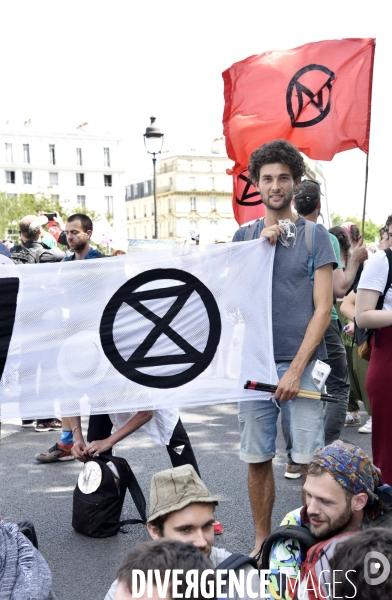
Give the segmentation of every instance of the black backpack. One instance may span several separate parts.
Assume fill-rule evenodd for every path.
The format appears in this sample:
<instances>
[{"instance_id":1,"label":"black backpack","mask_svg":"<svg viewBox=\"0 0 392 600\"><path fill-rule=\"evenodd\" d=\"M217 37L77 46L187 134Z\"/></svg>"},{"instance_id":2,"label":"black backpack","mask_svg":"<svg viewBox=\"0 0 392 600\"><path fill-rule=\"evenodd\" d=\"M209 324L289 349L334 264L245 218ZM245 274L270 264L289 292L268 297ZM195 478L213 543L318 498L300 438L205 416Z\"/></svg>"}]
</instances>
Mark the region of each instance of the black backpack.
<instances>
[{"instance_id":1,"label":"black backpack","mask_svg":"<svg viewBox=\"0 0 392 600\"><path fill-rule=\"evenodd\" d=\"M31 521L27 520L20 522L17 524L20 532L32 543L34 547L38 550L38 541L37 536L34 525Z\"/></svg>"},{"instance_id":2,"label":"black backpack","mask_svg":"<svg viewBox=\"0 0 392 600\"><path fill-rule=\"evenodd\" d=\"M146 502L142 491L128 463L124 458L108 455L102 455L98 458L86 457L86 461L73 494L73 502L72 525L75 530L89 537L102 538L116 535L122 526L127 524L146 523ZM141 518L121 520L121 514L127 488L130 493ZM119 476L113 473L113 465ZM106 463L112 463L111 468ZM80 483L84 491L79 488Z\"/></svg>"},{"instance_id":3,"label":"black backpack","mask_svg":"<svg viewBox=\"0 0 392 600\"><path fill-rule=\"evenodd\" d=\"M11 248L11 260L16 264L35 264L39 263L41 258L42 254L46 252L48 248L43 247L39 248L27 248L23 246L19 245Z\"/></svg>"}]
</instances>

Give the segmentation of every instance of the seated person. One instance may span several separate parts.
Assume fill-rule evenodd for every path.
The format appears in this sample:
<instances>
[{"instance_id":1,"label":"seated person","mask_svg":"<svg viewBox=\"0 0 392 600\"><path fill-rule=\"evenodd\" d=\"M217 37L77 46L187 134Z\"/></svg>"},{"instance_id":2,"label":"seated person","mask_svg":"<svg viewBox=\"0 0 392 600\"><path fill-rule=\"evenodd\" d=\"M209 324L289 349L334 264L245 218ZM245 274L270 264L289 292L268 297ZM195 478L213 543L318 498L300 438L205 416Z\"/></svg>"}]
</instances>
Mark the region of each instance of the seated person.
<instances>
[{"instance_id":1,"label":"seated person","mask_svg":"<svg viewBox=\"0 0 392 600\"><path fill-rule=\"evenodd\" d=\"M353 597L357 600L367 600L371 598L392 598L392 578L389 572L392 559L392 531L388 528L372 527L340 544L336 549L332 558L329 562L331 571L341 571L339 578L335 577L335 598L346 598ZM367 556L373 552L373 556Z\"/></svg>"},{"instance_id":2,"label":"seated person","mask_svg":"<svg viewBox=\"0 0 392 600\"><path fill-rule=\"evenodd\" d=\"M361 530L365 525L374 522L381 513L392 508L383 504L376 491L382 484L380 470L374 466L363 450L352 444L338 440L316 452L308 470L306 481L303 487L306 498L306 505L288 513L280 525L298 525L307 526L315 537L321 540L327 540L339 534ZM276 542L272 548L270 556L271 579L270 590L272 597L277 598L285 597L284 590L280 590L281 579L280 572L284 572L289 579L294 582L305 559L298 540L288 539Z\"/></svg>"},{"instance_id":3,"label":"seated person","mask_svg":"<svg viewBox=\"0 0 392 600\"><path fill-rule=\"evenodd\" d=\"M57 600L52 590L52 576L49 568L42 555L19 529L16 524L6 523L0 519L0 597L5 600L25 600L29 598L36 600Z\"/></svg>"},{"instance_id":4,"label":"seated person","mask_svg":"<svg viewBox=\"0 0 392 600\"><path fill-rule=\"evenodd\" d=\"M135 569L141 571L145 577L145 592L140 598L148 598L147 579L149 569L154 571L154 582L152 590L152 600L157 600L161 597L172 599L172 584L170 578L166 591L164 585L166 570L180 569L183 573L177 578L181 581L175 592L184 598L187 587L185 578L188 571L198 571L198 585L196 589L200 589L200 582L203 571L211 569L211 565L205 555L197 550L193 544L164 539L138 543L127 555L117 574L117 586L114 600L131 600L144 586L136 577L135 582L138 589L134 590L132 573ZM159 571L161 584L163 587L164 595L159 596L156 581L156 570ZM188 597L192 599L203 597L194 591ZM204 585L208 589L209 581ZM209 576L213 581L213 574Z\"/></svg>"},{"instance_id":5,"label":"seated person","mask_svg":"<svg viewBox=\"0 0 392 600\"><path fill-rule=\"evenodd\" d=\"M217 568L231 553L226 550L214 547L214 513L218 500L212 496L207 488L191 465L184 465L156 473L152 478L150 498L150 514L147 523L147 528L150 535L154 540L162 538L175 540L190 543L197 547L202 553L210 559L210 567ZM104 600L114 600L118 583L117 579L112 585ZM260 582L259 577L255 576L251 578L253 591L259 598ZM245 582L249 572L254 569L249 563L239 569L244 571ZM234 599L238 600L237 592ZM247 594L243 597L247 600Z\"/></svg>"}]
</instances>

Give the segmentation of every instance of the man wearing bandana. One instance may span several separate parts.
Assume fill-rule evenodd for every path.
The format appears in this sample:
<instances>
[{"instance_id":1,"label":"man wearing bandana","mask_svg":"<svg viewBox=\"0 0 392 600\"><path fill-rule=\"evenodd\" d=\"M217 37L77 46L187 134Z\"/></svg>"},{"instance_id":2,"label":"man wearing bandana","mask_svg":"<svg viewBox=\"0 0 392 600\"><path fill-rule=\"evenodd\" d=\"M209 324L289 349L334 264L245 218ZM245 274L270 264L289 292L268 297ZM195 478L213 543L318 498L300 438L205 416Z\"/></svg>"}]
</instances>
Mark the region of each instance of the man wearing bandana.
<instances>
[{"instance_id":1,"label":"man wearing bandana","mask_svg":"<svg viewBox=\"0 0 392 600\"><path fill-rule=\"evenodd\" d=\"M304 490L306 498L306 505L288 513L282 521L280 525L298 525L307 526L313 535L320 540L327 540L341 534L360 531L367 525L377 526L392 507L380 498L384 496L380 470L374 466L363 450L353 444L337 440L330 445L318 450L309 466ZM305 555L301 550L298 540L286 539L275 543L272 548L270 558L271 578L271 598L286 598L279 589L280 572L284 572L289 579L295 580L305 559Z\"/></svg>"}]
</instances>

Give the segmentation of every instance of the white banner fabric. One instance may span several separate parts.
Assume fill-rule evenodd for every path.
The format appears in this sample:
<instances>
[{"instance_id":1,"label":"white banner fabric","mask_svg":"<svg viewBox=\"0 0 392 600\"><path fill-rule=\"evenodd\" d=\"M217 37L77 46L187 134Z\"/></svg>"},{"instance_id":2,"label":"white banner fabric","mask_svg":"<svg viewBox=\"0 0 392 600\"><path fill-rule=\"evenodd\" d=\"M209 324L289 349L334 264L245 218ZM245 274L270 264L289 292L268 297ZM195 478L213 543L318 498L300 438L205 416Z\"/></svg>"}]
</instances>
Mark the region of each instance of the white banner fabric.
<instances>
[{"instance_id":1,"label":"white banner fabric","mask_svg":"<svg viewBox=\"0 0 392 600\"><path fill-rule=\"evenodd\" d=\"M60 416L125 412L129 411L223 403L269 397L263 393L242 389L247 379L276 384L277 378L273 355L271 316L271 289L274 249L266 239L248 242L166 249L98 259L35 265L0 265L0 372L1 376L0 397L1 417L46 418Z\"/></svg>"}]
</instances>

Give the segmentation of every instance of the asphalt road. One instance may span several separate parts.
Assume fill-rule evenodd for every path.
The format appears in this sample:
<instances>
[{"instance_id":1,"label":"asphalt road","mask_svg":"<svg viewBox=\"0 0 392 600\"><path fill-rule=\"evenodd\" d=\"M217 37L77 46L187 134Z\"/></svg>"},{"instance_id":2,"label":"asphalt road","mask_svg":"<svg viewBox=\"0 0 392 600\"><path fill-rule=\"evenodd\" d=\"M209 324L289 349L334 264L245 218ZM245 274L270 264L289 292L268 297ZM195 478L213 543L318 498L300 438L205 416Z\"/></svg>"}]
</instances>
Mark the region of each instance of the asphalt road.
<instances>
[{"instance_id":1,"label":"asphalt road","mask_svg":"<svg viewBox=\"0 0 392 600\"><path fill-rule=\"evenodd\" d=\"M144 525L132 525L128 533L105 539L91 539L75 532L71 525L72 495L81 467L78 461L41 465L34 460L34 454L50 447L60 438L58 433L37 433L33 430L20 429L16 422L6 422L2 424L0 447L0 513L5 521L17 522L27 518L32 520L36 527L40 548L52 571L54 590L60 600L75 598L79 600L103 600L127 549L140 540L149 539ZM181 412L181 416L192 442L203 479L210 490L221 502L217 509L217 518L224 524L225 534L216 537L216 545L234 551L248 553L253 547L253 525L247 490L247 466L238 459L239 438L237 428L236 406L230 404L196 408ZM153 443L145 434L136 433L116 446L116 454L125 457L131 465L146 496L148 505L150 480L153 473L171 466L166 449ZM301 481L284 479L285 463L284 445L279 426L278 451L274 463L276 486L276 499L273 517L273 527L277 526L284 515L301 504ZM342 438L358 444L370 455L371 449L371 436L357 433L357 427L344 428ZM128 497L124 506L124 518L138 516ZM367 418L366 412L361 412L363 424Z\"/></svg>"}]
</instances>

